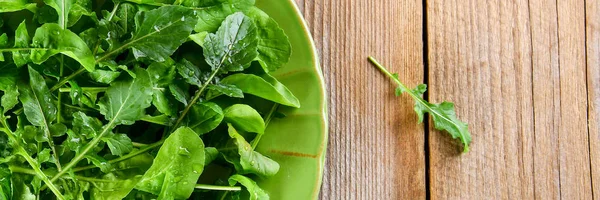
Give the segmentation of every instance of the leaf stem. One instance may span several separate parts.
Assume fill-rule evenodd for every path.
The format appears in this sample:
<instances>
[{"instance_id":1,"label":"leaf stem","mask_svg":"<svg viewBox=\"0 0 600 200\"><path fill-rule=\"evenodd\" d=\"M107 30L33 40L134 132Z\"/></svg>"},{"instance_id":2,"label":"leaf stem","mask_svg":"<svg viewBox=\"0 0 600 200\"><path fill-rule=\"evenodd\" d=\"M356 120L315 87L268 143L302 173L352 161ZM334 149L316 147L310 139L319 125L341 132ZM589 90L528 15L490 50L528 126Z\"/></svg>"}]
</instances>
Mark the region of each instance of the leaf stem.
<instances>
[{"instance_id":1,"label":"leaf stem","mask_svg":"<svg viewBox=\"0 0 600 200\"><path fill-rule=\"evenodd\" d=\"M277 103L275 103L272 107L271 109L265 118L265 131L266 129L266 128L269 124L274 114L277 110L279 108L279 104ZM251 145L253 150L256 149L256 148L260 141L264 133L262 134L258 134L254 140L253 140Z\"/></svg>"},{"instance_id":2,"label":"leaf stem","mask_svg":"<svg viewBox=\"0 0 600 200\"><path fill-rule=\"evenodd\" d=\"M210 185L202 184L198 184L194 187L197 189L208 190L227 191L241 191L241 187L237 186L224 186Z\"/></svg>"},{"instance_id":3,"label":"leaf stem","mask_svg":"<svg viewBox=\"0 0 600 200\"><path fill-rule=\"evenodd\" d=\"M81 87L82 91L93 92L104 92L109 88L105 87ZM59 92L62 93L67 93L71 92L71 89L73 88L59 88Z\"/></svg>"},{"instance_id":4,"label":"leaf stem","mask_svg":"<svg viewBox=\"0 0 600 200\"><path fill-rule=\"evenodd\" d=\"M108 163L112 164L117 163L122 161L127 160L136 156L140 155L153 149L160 146L164 143L164 140L162 140L155 143L148 145L145 147L137 151L132 152L124 156L108 161ZM74 168L73 167L73 171L76 172L97 168L95 165L90 165L82 167Z\"/></svg>"},{"instance_id":5,"label":"leaf stem","mask_svg":"<svg viewBox=\"0 0 600 200\"><path fill-rule=\"evenodd\" d=\"M25 158L25 159L33 169L36 176L42 180L48 187L53 192L57 199L62 200L66 199L65 198L57 187L50 181L48 177L45 173L41 171L40 167L36 160L33 159L24 148L20 143L15 134L10 129L6 120L6 117L2 115L1 117L0 115L0 122L4 128L5 129L5 133L9 136L9 138L17 143L16 147L19 152L21 152L20 155Z\"/></svg>"},{"instance_id":6,"label":"leaf stem","mask_svg":"<svg viewBox=\"0 0 600 200\"><path fill-rule=\"evenodd\" d=\"M173 127L171 132L177 129L193 105L198 101L205 90L209 84L216 75L218 72L220 68L220 66L212 72L210 76L200 89L197 91L195 95L185 108Z\"/></svg>"}]
</instances>

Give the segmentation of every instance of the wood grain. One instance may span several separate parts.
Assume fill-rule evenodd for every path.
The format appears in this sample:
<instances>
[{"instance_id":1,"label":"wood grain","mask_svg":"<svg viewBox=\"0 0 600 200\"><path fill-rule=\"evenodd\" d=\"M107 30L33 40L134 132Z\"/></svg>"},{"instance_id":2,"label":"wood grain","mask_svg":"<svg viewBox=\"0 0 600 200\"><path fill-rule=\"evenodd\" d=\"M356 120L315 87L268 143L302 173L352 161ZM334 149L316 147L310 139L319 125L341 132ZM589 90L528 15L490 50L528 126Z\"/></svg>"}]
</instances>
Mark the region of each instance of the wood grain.
<instances>
[{"instance_id":1,"label":"wood grain","mask_svg":"<svg viewBox=\"0 0 600 200\"><path fill-rule=\"evenodd\" d=\"M424 199L426 194L425 179L424 126L417 124L417 118L412 109L413 102L407 97L395 98L393 84L374 67L367 62L367 55L375 56L391 70L399 73L402 80L412 87L424 81L423 52L423 14L422 2L418 0L400 1L378 0L369 1L357 0L323 0L321 1L297 1L304 10L305 18L311 29L319 54L329 92L330 138L326 166L321 195L321 199Z\"/></svg>"},{"instance_id":2,"label":"wood grain","mask_svg":"<svg viewBox=\"0 0 600 200\"><path fill-rule=\"evenodd\" d=\"M586 30L587 62L587 77L588 99L588 106L590 149L590 154L591 162L593 194L596 199L600 196L600 1L586 1Z\"/></svg>"},{"instance_id":3,"label":"wood grain","mask_svg":"<svg viewBox=\"0 0 600 200\"><path fill-rule=\"evenodd\" d=\"M431 125L430 144L430 185L431 199L529 199L533 197L532 163L533 121L531 77L531 43L529 29L528 5L526 0L497 1L429 0L427 4L428 17L427 22L428 31L430 100L437 103L446 100L456 102L458 116L469 123L473 139L471 150L468 154L460 155L456 142L445 133L434 130Z\"/></svg>"}]
</instances>

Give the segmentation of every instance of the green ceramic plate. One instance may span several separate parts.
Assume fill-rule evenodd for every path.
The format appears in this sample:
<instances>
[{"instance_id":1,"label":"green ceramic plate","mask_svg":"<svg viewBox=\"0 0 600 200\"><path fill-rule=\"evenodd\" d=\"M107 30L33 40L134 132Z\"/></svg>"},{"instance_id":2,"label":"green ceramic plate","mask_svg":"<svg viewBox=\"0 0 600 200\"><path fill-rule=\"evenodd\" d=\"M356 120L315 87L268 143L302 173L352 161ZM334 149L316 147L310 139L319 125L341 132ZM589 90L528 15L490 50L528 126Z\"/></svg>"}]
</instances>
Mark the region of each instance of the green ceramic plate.
<instances>
[{"instance_id":1,"label":"green ceramic plate","mask_svg":"<svg viewBox=\"0 0 600 200\"><path fill-rule=\"evenodd\" d=\"M296 199L300 200L317 199L320 189L327 143L328 129L327 131L326 96L323 78L313 41L305 23L293 0L257 0L257 6L274 18L285 31L291 41L293 53L288 65L272 74L284 84L297 96L301 103L301 109L283 108L279 110L285 114L285 118L272 120L257 150L277 161L281 166L279 173L274 177L258 181L261 187L268 191L272 199L281 200L289 200Z\"/></svg>"}]
</instances>

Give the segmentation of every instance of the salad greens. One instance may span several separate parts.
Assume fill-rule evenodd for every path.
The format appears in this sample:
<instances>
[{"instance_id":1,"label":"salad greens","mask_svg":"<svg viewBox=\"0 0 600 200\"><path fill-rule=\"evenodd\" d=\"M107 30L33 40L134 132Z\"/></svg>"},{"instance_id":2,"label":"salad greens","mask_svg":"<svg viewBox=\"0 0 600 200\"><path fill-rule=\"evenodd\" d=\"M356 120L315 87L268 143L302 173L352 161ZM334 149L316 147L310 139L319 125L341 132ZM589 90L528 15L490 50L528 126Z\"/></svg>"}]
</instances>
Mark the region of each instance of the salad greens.
<instances>
[{"instance_id":1,"label":"salad greens","mask_svg":"<svg viewBox=\"0 0 600 200\"><path fill-rule=\"evenodd\" d=\"M300 107L300 101L270 73L281 68L290 60L291 46L285 33L274 20L254 5L254 0L96 0L7 0L0 3L0 199L270 199L268 194L256 182L278 174L279 163L254 150L279 106Z\"/></svg>"},{"instance_id":2,"label":"salad greens","mask_svg":"<svg viewBox=\"0 0 600 200\"><path fill-rule=\"evenodd\" d=\"M379 69L386 75L392 79L398 86L395 91L396 97L406 92L415 100L415 105L414 109L418 116L419 123L423 122L425 113L429 113L432 117L436 129L441 130L445 130L455 139L459 138L463 145L463 152L469 152L469 145L472 139L468 129L468 125L457 118L453 103L448 102L444 102L440 104L433 104L426 101L422 96L426 91L428 85L422 84L418 85L415 89L410 89L400 82L397 74L392 74L376 60L372 57L367 58Z\"/></svg>"}]
</instances>

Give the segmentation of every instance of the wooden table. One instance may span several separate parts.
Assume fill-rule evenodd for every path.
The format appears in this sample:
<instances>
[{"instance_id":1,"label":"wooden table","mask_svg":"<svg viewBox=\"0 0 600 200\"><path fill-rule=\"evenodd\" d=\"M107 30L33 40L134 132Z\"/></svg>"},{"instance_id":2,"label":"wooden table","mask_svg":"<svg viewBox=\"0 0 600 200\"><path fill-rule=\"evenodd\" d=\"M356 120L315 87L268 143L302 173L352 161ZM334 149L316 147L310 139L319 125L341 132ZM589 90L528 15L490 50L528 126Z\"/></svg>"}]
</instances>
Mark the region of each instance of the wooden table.
<instances>
[{"instance_id":1,"label":"wooden table","mask_svg":"<svg viewBox=\"0 0 600 200\"><path fill-rule=\"evenodd\" d=\"M312 31L321 59L329 94L330 139L321 197L325 199L595 199L600 198L600 2L595 0L322 0L297 0ZM431 123L417 124L417 117L412 109L413 101L406 96L394 97L394 84L366 61L369 55L376 57L391 70L399 73L400 79L412 88L420 83L427 83L430 91L424 96L432 102L451 101L456 104L459 118L469 123L473 139L471 153L460 154L460 146L445 133L434 130Z\"/></svg>"}]
</instances>

